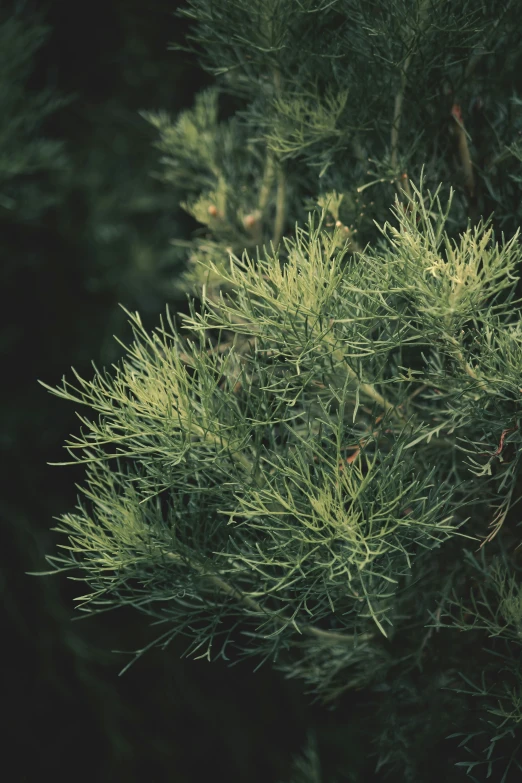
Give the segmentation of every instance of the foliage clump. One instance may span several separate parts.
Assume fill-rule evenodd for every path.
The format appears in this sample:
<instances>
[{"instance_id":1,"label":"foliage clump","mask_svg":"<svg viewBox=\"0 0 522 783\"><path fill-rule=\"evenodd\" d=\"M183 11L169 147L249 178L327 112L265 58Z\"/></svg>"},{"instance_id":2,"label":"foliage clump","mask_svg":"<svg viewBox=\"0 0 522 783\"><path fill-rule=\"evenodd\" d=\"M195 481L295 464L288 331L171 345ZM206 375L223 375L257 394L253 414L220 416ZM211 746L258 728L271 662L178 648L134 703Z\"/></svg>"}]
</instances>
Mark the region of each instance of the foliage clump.
<instances>
[{"instance_id":1,"label":"foliage clump","mask_svg":"<svg viewBox=\"0 0 522 783\"><path fill-rule=\"evenodd\" d=\"M510 3L481 5L402 0L383 5L353 0L263 2L190 0L183 13L193 20L193 40L203 43L203 63L221 79L174 122L162 111L145 115L157 129L165 180L185 190L184 208L202 225L190 245L190 280L199 298L177 324L169 312L152 334L132 315L134 338L118 366L64 383L55 393L82 406L81 431L66 444L73 462L85 463L87 478L80 506L58 522L69 543L49 559L55 569L73 570L89 587L79 606L89 612L131 604L164 628L157 641L165 647L176 634L188 637L187 654L209 658L247 656L271 663L331 705L352 689L366 689L374 714L368 732L376 767L410 781L431 780L427 759L435 743L447 743L450 761L440 772L447 780L499 771L505 781L522 769L519 745L522 676L518 662L522 623L515 509L520 498L522 335L517 294L520 264L519 207L509 207L519 165L517 100L501 91L487 93L488 129L472 114L471 139L460 107L492 87L499 61L512 71L517 63ZM298 779L319 780L319 762L315 749L295 765ZM221 116L224 96L233 101L233 117ZM509 123L499 107L513 107ZM496 200L507 209L491 215Z\"/></svg>"}]
</instances>

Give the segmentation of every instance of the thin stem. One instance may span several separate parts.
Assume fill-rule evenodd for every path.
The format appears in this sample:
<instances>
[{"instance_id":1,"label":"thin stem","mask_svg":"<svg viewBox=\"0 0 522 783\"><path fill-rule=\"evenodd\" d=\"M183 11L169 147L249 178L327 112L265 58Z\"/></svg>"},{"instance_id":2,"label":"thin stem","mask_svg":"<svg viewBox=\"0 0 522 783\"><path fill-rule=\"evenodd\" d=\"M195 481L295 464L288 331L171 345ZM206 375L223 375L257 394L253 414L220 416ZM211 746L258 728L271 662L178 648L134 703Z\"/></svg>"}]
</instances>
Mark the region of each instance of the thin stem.
<instances>
[{"instance_id":1,"label":"thin stem","mask_svg":"<svg viewBox=\"0 0 522 783\"><path fill-rule=\"evenodd\" d=\"M359 390L368 397L376 402L383 409L387 412L398 418L405 424L407 418L398 410L396 406L384 397L372 384L366 383L360 383L358 375L350 366L347 362L343 352L339 349L332 353L334 357L343 363L350 378L358 383Z\"/></svg>"},{"instance_id":2,"label":"thin stem","mask_svg":"<svg viewBox=\"0 0 522 783\"><path fill-rule=\"evenodd\" d=\"M399 160L399 142L400 130L402 119L404 99L408 80L408 73L414 54L413 48L411 48L409 53L405 60L401 70L399 88L395 96L393 117L390 142L391 150L391 166L394 173L397 172ZM396 179L396 186L400 197L404 193L411 198L411 190L407 176L400 181ZM422 31L425 14L427 10L428 4L427 0L421 0L419 11L419 32ZM408 42L409 47L413 46L414 32Z\"/></svg>"},{"instance_id":3,"label":"thin stem","mask_svg":"<svg viewBox=\"0 0 522 783\"><path fill-rule=\"evenodd\" d=\"M393 119L391 133L391 166L395 175L398 169L399 159L398 151L399 147L399 135L402 117L404 97L407 84L407 75L412 59L411 53L406 59L402 68L399 89L395 97ZM412 194L408 176L406 172L403 172L401 178L395 180L398 194L401 198L405 194L408 200L411 200Z\"/></svg>"},{"instance_id":4,"label":"thin stem","mask_svg":"<svg viewBox=\"0 0 522 783\"><path fill-rule=\"evenodd\" d=\"M401 71L400 84L399 89L395 96L393 117L391 133L391 165L394 172L397 168L398 162L399 133L402 119L402 114L404 98L407 82L407 75L413 56L409 54L405 61Z\"/></svg>"},{"instance_id":5,"label":"thin stem","mask_svg":"<svg viewBox=\"0 0 522 783\"><path fill-rule=\"evenodd\" d=\"M274 247L277 247L283 235L286 211L286 181L285 174L279 162L277 165L277 181L276 204L276 210L273 234L273 241ZM276 99L281 98L282 88L282 79L279 67L275 67L273 75L274 88Z\"/></svg>"},{"instance_id":6,"label":"thin stem","mask_svg":"<svg viewBox=\"0 0 522 783\"><path fill-rule=\"evenodd\" d=\"M460 345L457 340L453 336L446 333L444 336L452 346L454 350L453 352L455 357L463 370L469 377L478 382L482 390L487 390L488 388L486 383L480 380L477 374L465 358Z\"/></svg>"},{"instance_id":7,"label":"thin stem","mask_svg":"<svg viewBox=\"0 0 522 783\"><path fill-rule=\"evenodd\" d=\"M228 442L221 436L211 432L200 426L192 424L191 429L192 432L208 442L218 445L228 445ZM230 455L243 467L248 471L252 472L254 466L251 460L250 460L240 451L232 451L230 448Z\"/></svg>"},{"instance_id":8,"label":"thin stem","mask_svg":"<svg viewBox=\"0 0 522 783\"><path fill-rule=\"evenodd\" d=\"M276 249L281 239L283 234L286 212L286 180L285 173L279 164L278 173L276 203L276 211L274 228L273 241L274 246Z\"/></svg>"},{"instance_id":9,"label":"thin stem","mask_svg":"<svg viewBox=\"0 0 522 783\"><path fill-rule=\"evenodd\" d=\"M275 170L275 161L273 152L267 148L265 166L262 183L259 194L258 205L259 212L260 211L264 217L266 211L274 180Z\"/></svg>"},{"instance_id":10,"label":"thin stem","mask_svg":"<svg viewBox=\"0 0 522 783\"><path fill-rule=\"evenodd\" d=\"M284 229L284 225L286 208L286 181L282 170L279 164L277 164L273 151L267 147L264 173L258 200L258 209L260 213L259 226L260 231L262 223L265 217L277 169L276 215L273 236L273 242L276 247L279 243ZM273 76L273 86L276 98L280 98L282 85L280 70L274 67Z\"/></svg>"},{"instance_id":11,"label":"thin stem","mask_svg":"<svg viewBox=\"0 0 522 783\"><path fill-rule=\"evenodd\" d=\"M472 160L470 154L467 136L459 104L454 104L451 112L456 124L456 131L459 155L464 175L464 183L470 199L475 198L475 180Z\"/></svg>"},{"instance_id":12,"label":"thin stem","mask_svg":"<svg viewBox=\"0 0 522 783\"><path fill-rule=\"evenodd\" d=\"M206 573L201 565L194 563L190 563L191 567L217 587L220 592L238 599L242 603L257 614L265 615L269 619L285 627L293 625L298 633L314 636L335 643L354 643L355 634L343 634L338 632L321 629L311 625L306 625L301 628L292 620L277 612L268 612L255 600L227 582L220 575ZM167 552L166 556L170 559L179 563L184 561L181 556L172 552ZM373 634L364 634L356 637L365 640L373 639Z\"/></svg>"}]
</instances>

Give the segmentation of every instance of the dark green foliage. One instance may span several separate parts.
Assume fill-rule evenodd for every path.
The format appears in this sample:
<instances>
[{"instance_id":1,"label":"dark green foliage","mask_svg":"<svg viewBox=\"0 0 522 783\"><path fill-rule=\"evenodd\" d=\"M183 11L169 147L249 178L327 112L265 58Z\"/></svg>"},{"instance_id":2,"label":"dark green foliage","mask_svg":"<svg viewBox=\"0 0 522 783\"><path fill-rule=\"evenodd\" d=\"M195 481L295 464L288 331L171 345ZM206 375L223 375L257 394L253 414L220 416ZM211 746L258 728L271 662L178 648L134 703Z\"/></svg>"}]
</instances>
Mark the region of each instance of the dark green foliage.
<instances>
[{"instance_id":1,"label":"dark green foliage","mask_svg":"<svg viewBox=\"0 0 522 783\"><path fill-rule=\"evenodd\" d=\"M79 608L96 613L127 605L149 614L160 628L156 642L166 648L180 634L188 639L187 654L210 659L248 656L271 663L329 705L340 705L354 690L365 695L360 732L377 780L408 781L518 779L522 766L520 743L521 702L518 502L520 498L522 347L517 289L520 269L520 41L516 4L396 0L388 4L354 0L268 0L264 2L189 0L181 14L193 22L189 38L218 82L198 95L193 108L173 119L163 110L142 112L156 130L164 182L179 189L184 208L201 224L192 241L177 240L178 249L188 248L189 281L199 296L177 326L169 313L153 333L131 315L134 338L120 363L87 379L78 373L53 393L81 406L81 431L66 444L72 462L85 465L87 479L77 511L61 516L57 529L66 535L60 553L47 558L54 569L72 571L89 586ZM314 744L295 766L294 782L325 780ZM367 780L363 765L348 760L331 775L346 781Z\"/></svg>"},{"instance_id":2,"label":"dark green foliage","mask_svg":"<svg viewBox=\"0 0 522 783\"><path fill-rule=\"evenodd\" d=\"M9 13L4 9L0 16L0 102L2 109L0 121L0 219L24 222L35 220L56 201L60 183L56 176L65 171L67 160L62 142L45 138L42 133L42 126L49 115L65 104L68 100L57 95L52 89L36 90L31 88L29 81L34 65L34 57L49 35L49 28L34 19L29 20L21 13Z\"/></svg>"}]
</instances>

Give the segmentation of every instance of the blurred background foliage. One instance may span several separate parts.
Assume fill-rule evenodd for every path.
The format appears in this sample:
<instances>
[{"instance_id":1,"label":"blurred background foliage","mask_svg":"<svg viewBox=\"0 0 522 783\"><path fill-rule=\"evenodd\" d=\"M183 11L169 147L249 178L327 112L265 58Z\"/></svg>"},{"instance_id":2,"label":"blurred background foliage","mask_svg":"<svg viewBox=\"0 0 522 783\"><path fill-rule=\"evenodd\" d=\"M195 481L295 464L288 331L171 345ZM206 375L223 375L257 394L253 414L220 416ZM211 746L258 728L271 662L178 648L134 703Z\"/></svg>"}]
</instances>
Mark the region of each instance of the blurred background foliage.
<instances>
[{"instance_id":1,"label":"blurred background foliage","mask_svg":"<svg viewBox=\"0 0 522 783\"><path fill-rule=\"evenodd\" d=\"M314 709L300 690L266 667L253 676L250 665L228 666L181 659L183 641L164 652L153 650L119 679L118 675L129 658L111 651L132 649L138 635L145 645L156 636L143 619L133 612L102 616L78 624L72 621L75 586L63 576L41 579L25 573L45 568L44 555L57 546L51 518L75 505L78 469L59 470L45 463L61 460L63 439L75 428L75 413L37 385L37 378L54 385L71 365L88 374L91 360L102 366L117 359L120 351L113 335L126 340L126 317L117 304L139 310L146 324L154 324L168 301L176 311L185 307L185 297L176 286L183 260L169 239L190 237L196 223L179 209L176 188L150 176L159 155L152 144L156 133L138 112L162 109L174 115L192 105L194 93L211 82L189 54L168 50L168 43L184 39L186 23L173 15L177 4L169 0L92 0L87 4L50 0L43 4L35 2L3 2L0 11L0 242L3 309L0 330L3 371L0 440L3 469L0 508L3 543L0 576L3 611L2 721L3 765L11 781L33 781L47 775L55 780L138 781L275 781L291 775L292 754L302 747ZM317 713L326 742L325 757L334 769L341 747L348 747L343 725L350 715Z\"/></svg>"}]
</instances>

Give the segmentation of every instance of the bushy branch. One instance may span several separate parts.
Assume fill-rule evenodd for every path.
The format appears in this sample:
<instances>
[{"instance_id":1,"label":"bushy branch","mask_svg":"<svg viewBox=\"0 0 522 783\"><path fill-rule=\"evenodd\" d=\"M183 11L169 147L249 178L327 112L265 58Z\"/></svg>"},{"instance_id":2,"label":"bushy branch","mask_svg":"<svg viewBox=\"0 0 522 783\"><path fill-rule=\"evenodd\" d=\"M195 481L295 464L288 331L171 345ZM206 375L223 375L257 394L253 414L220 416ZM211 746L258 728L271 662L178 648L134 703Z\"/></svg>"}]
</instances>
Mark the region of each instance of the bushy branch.
<instances>
[{"instance_id":1,"label":"bushy branch","mask_svg":"<svg viewBox=\"0 0 522 783\"><path fill-rule=\"evenodd\" d=\"M66 444L71 461L86 464L87 482L77 512L61 518L58 529L68 538L61 555L49 558L53 568L72 570L89 586L81 608L95 612L129 603L166 628L157 642L166 646L176 633L189 638L187 653L210 658L243 655L273 663L289 677L299 677L319 699L334 704L347 689L366 689L374 706L376 763L415 783L432 743L460 733L473 759L465 769L501 770L505 777L519 766L520 689L516 509L520 499L522 338L517 295L520 265L519 98L495 93L494 73L500 63L514 71L514 6L507 0L485 4L398 0L386 4L355 0L272 0L265 2L189 0L182 13L192 21L190 39L220 81L175 120L160 111L145 116L157 128L163 178L185 191L184 207L202 226L188 246L192 281L199 298L176 327L170 314L152 334L132 315L134 339L120 364L87 380L77 375L52 392L81 406L82 431ZM295 769L302 779L319 779L314 754ZM480 120L477 73L488 96L486 119ZM504 199L513 201L503 218L490 213ZM236 109L227 120L223 108L232 97ZM426 702L431 716L418 727Z\"/></svg>"}]
</instances>

